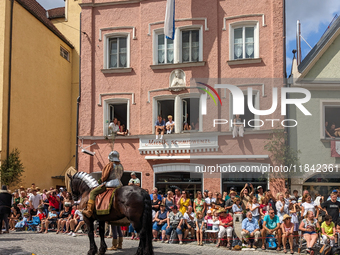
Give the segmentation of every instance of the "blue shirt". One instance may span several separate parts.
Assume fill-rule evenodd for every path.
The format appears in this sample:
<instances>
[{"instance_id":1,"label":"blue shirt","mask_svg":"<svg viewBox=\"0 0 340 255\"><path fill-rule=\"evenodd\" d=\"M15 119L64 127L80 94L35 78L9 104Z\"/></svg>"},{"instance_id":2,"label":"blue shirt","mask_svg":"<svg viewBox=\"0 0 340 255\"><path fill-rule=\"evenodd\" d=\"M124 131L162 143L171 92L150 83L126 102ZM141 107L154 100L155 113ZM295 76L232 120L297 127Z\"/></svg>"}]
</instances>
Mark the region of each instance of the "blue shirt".
<instances>
[{"instance_id":1,"label":"blue shirt","mask_svg":"<svg viewBox=\"0 0 340 255\"><path fill-rule=\"evenodd\" d=\"M270 217L270 215L267 215L265 216L263 221L267 222L266 223L266 227L269 229L274 229L276 228L278 223L280 223L279 217L276 214L272 220Z\"/></svg>"},{"instance_id":2,"label":"blue shirt","mask_svg":"<svg viewBox=\"0 0 340 255\"><path fill-rule=\"evenodd\" d=\"M162 198L160 194L157 195L158 200L162 201ZM150 194L151 202L153 199L153 194Z\"/></svg>"},{"instance_id":3,"label":"blue shirt","mask_svg":"<svg viewBox=\"0 0 340 255\"><path fill-rule=\"evenodd\" d=\"M251 234L255 229L259 229L258 221L253 217L252 216L252 220L250 220L247 218L245 218L242 222L242 229L244 229L250 232Z\"/></svg>"},{"instance_id":4,"label":"blue shirt","mask_svg":"<svg viewBox=\"0 0 340 255\"><path fill-rule=\"evenodd\" d=\"M155 124L155 126L165 126L165 122L163 119L160 123L159 120L157 120Z\"/></svg>"}]
</instances>

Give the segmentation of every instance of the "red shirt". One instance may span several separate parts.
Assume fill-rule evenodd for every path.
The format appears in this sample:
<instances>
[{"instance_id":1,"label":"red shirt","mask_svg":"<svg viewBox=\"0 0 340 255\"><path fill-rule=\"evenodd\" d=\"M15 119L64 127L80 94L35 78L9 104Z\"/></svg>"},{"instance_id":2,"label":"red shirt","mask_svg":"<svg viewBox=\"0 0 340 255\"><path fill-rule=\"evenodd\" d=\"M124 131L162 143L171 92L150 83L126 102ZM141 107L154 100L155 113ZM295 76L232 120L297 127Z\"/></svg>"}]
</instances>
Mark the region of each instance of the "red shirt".
<instances>
[{"instance_id":1,"label":"red shirt","mask_svg":"<svg viewBox=\"0 0 340 255\"><path fill-rule=\"evenodd\" d=\"M225 227L226 227L225 225L231 222L233 222L233 219L230 214L229 215L228 213L226 217L219 216L219 220L221 225ZM232 226L231 224L231 226L229 225L231 228Z\"/></svg>"},{"instance_id":2,"label":"red shirt","mask_svg":"<svg viewBox=\"0 0 340 255\"><path fill-rule=\"evenodd\" d=\"M42 213L38 212L39 219L41 220L47 217L46 216L46 215L43 211Z\"/></svg>"},{"instance_id":3,"label":"red shirt","mask_svg":"<svg viewBox=\"0 0 340 255\"><path fill-rule=\"evenodd\" d=\"M58 211L59 209L59 202L57 200L54 196L50 196L48 197L49 205L57 209Z\"/></svg>"}]
</instances>

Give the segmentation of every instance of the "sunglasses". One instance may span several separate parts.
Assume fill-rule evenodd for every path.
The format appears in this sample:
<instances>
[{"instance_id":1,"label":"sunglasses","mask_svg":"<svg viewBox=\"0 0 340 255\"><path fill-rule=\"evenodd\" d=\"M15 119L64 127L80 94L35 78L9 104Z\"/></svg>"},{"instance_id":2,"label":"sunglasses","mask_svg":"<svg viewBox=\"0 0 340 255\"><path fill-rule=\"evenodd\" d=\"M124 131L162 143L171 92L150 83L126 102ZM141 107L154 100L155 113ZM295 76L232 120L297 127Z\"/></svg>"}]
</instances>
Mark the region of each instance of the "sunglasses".
<instances>
[{"instance_id":1,"label":"sunglasses","mask_svg":"<svg viewBox=\"0 0 340 255\"><path fill-rule=\"evenodd\" d=\"M274 212L269 213L272 214L274 214Z\"/></svg>"}]
</instances>

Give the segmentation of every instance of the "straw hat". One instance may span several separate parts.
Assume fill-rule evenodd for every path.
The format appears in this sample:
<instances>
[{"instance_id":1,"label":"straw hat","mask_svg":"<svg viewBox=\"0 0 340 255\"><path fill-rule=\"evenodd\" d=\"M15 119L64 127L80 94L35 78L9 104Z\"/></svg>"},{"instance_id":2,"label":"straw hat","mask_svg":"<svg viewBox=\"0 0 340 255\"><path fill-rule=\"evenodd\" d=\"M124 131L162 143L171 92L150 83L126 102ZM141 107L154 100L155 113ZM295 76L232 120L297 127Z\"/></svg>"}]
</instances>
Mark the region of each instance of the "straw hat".
<instances>
[{"instance_id":1,"label":"straw hat","mask_svg":"<svg viewBox=\"0 0 340 255\"><path fill-rule=\"evenodd\" d=\"M224 208L220 208L218 211L218 213L226 213L226 210Z\"/></svg>"},{"instance_id":2,"label":"straw hat","mask_svg":"<svg viewBox=\"0 0 340 255\"><path fill-rule=\"evenodd\" d=\"M290 219L292 217L286 214L283 216L283 221L287 219L288 217Z\"/></svg>"}]
</instances>

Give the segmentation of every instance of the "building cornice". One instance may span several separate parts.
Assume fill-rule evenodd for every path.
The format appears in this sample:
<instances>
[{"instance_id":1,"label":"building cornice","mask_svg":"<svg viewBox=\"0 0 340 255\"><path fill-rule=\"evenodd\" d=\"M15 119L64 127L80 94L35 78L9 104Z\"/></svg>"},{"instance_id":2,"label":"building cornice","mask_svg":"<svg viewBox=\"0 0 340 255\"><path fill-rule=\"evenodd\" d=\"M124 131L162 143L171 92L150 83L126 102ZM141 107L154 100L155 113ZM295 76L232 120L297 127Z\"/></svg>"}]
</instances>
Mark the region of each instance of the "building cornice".
<instances>
[{"instance_id":1,"label":"building cornice","mask_svg":"<svg viewBox=\"0 0 340 255\"><path fill-rule=\"evenodd\" d=\"M130 4L134 4L139 3L146 0L128 0L124 1L113 1L101 3L82 3L78 4L83 8L84 7L95 7L110 6L115 5Z\"/></svg>"}]
</instances>

